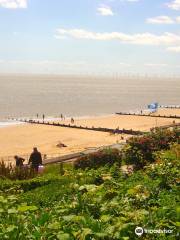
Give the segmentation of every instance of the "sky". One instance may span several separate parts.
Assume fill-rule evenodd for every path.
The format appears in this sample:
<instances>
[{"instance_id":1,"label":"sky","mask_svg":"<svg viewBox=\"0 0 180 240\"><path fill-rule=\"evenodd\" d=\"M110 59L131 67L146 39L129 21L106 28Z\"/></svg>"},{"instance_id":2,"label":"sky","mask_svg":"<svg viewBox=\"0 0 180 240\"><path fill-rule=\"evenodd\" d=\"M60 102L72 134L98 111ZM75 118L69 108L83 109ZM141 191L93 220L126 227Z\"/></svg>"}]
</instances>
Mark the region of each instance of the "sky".
<instances>
[{"instance_id":1,"label":"sky","mask_svg":"<svg viewBox=\"0 0 180 240\"><path fill-rule=\"evenodd\" d=\"M180 0L0 0L0 73L27 73L60 74L97 74L108 75L106 74L147 75L180 76Z\"/></svg>"}]
</instances>

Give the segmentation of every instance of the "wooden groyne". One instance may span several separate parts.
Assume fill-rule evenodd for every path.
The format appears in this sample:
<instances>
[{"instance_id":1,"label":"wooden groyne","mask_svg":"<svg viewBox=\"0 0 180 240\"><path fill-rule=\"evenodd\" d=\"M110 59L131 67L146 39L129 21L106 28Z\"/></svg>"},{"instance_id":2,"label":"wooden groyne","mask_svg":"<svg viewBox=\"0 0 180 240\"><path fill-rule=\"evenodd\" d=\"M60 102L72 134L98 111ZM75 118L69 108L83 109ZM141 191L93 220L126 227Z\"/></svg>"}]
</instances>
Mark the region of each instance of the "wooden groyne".
<instances>
[{"instance_id":1,"label":"wooden groyne","mask_svg":"<svg viewBox=\"0 0 180 240\"><path fill-rule=\"evenodd\" d=\"M115 113L118 115L123 115L121 116L125 115L124 116L130 115L128 116L140 116L147 117L151 117L158 118L156 117L161 118L167 118L176 119L180 119L180 116L178 115L168 115L170 116L164 115L162 115L158 114L160 115L145 114L141 113L143 114L137 113L132 113L120 112Z\"/></svg>"},{"instance_id":2,"label":"wooden groyne","mask_svg":"<svg viewBox=\"0 0 180 240\"><path fill-rule=\"evenodd\" d=\"M160 105L159 108L163 108L174 109L180 109L180 105Z\"/></svg>"},{"instance_id":3,"label":"wooden groyne","mask_svg":"<svg viewBox=\"0 0 180 240\"><path fill-rule=\"evenodd\" d=\"M106 128L98 127L89 127L66 124L57 123L53 122L41 121L36 120L20 119L14 119L14 120L26 123L34 124L45 125L60 127L66 128L70 128L86 130L93 131L106 132L114 134L120 134L137 135L142 135L146 132L131 130L133 129L117 129Z\"/></svg>"}]
</instances>

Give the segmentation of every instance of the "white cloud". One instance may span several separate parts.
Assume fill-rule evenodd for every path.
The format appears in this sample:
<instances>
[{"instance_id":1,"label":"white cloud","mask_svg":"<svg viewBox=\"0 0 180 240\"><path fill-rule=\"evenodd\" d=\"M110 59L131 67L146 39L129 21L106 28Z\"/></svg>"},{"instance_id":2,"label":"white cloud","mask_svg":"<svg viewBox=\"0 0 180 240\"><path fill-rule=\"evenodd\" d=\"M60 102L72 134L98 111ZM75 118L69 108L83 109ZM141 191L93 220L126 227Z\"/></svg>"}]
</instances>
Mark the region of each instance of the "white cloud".
<instances>
[{"instance_id":1,"label":"white cloud","mask_svg":"<svg viewBox=\"0 0 180 240\"><path fill-rule=\"evenodd\" d=\"M104 41L117 40L123 43L135 44L144 45L179 45L180 43L180 34L175 34L167 32L161 35L157 35L149 33L150 32L132 34L128 34L120 32L102 32L104 33L97 32L93 32L82 29L69 29L59 28L61 29L57 29L57 33L55 37L57 38L61 38L62 36L71 37L77 39L98 40Z\"/></svg>"},{"instance_id":2,"label":"white cloud","mask_svg":"<svg viewBox=\"0 0 180 240\"><path fill-rule=\"evenodd\" d=\"M180 46L171 46L173 47L168 47L167 50L173 52L180 53Z\"/></svg>"},{"instance_id":3,"label":"white cloud","mask_svg":"<svg viewBox=\"0 0 180 240\"><path fill-rule=\"evenodd\" d=\"M158 16L153 18L149 18L145 21L148 23L153 24L174 24L178 23L179 25L180 21L180 16L176 17L177 18L172 18L168 16Z\"/></svg>"},{"instance_id":4,"label":"white cloud","mask_svg":"<svg viewBox=\"0 0 180 240\"><path fill-rule=\"evenodd\" d=\"M0 7L15 9L20 8L27 8L27 0L0 0Z\"/></svg>"},{"instance_id":5,"label":"white cloud","mask_svg":"<svg viewBox=\"0 0 180 240\"><path fill-rule=\"evenodd\" d=\"M180 10L180 0L174 0L172 1L168 3L167 2L167 6L171 9L176 10Z\"/></svg>"},{"instance_id":6,"label":"white cloud","mask_svg":"<svg viewBox=\"0 0 180 240\"><path fill-rule=\"evenodd\" d=\"M103 6L100 6L97 10L100 15L105 16L113 16L114 14L112 10L109 6L101 5Z\"/></svg>"},{"instance_id":7,"label":"white cloud","mask_svg":"<svg viewBox=\"0 0 180 240\"><path fill-rule=\"evenodd\" d=\"M149 67L167 67L168 65L164 63L147 63L145 64L144 65L144 66Z\"/></svg>"},{"instance_id":8,"label":"white cloud","mask_svg":"<svg viewBox=\"0 0 180 240\"><path fill-rule=\"evenodd\" d=\"M180 23L180 16L176 17L176 22L179 23Z\"/></svg>"},{"instance_id":9,"label":"white cloud","mask_svg":"<svg viewBox=\"0 0 180 240\"><path fill-rule=\"evenodd\" d=\"M153 18L149 18L145 21L148 23L155 24L171 24L175 23L173 19L168 16L158 16Z\"/></svg>"}]
</instances>

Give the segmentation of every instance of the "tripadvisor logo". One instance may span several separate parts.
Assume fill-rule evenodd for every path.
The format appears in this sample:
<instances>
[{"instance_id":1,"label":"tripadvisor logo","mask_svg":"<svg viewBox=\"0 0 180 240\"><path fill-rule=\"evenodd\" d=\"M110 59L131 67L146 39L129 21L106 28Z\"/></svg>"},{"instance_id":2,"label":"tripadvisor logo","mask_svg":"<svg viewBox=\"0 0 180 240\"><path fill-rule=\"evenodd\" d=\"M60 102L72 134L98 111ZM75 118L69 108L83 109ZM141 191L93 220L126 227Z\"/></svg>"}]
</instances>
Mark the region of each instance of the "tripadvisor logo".
<instances>
[{"instance_id":1,"label":"tripadvisor logo","mask_svg":"<svg viewBox=\"0 0 180 240\"><path fill-rule=\"evenodd\" d=\"M144 229L141 227L136 227L135 229L135 233L137 236L141 236L143 233L150 234L163 234L161 233L169 234L173 233L173 230L169 229Z\"/></svg>"},{"instance_id":2,"label":"tripadvisor logo","mask_svg":"<svg viewBox=\"0 0 180 240\"><path fill-rule=\"evenodd\" d=\"M139 236L141 236L142 235L144 231L142 227L136 227L135 230L135 234Z\"/></svg>"}]
</instances>

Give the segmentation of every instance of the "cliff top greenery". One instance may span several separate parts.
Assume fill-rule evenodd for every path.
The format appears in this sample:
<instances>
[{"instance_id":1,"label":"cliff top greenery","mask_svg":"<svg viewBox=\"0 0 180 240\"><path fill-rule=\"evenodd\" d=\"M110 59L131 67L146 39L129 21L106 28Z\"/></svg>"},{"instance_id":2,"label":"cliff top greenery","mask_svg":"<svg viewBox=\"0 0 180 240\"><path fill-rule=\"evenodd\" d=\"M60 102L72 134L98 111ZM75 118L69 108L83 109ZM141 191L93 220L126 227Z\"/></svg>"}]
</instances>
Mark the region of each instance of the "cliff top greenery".
<instances>
[{"instance_id":1,"label":"cliff top greenery","mask_svg":"<svg viewBox=\"0 0 180 240\"><path fill-rule=\"evenodd\" d=\"M162 239L179 239L178 232L180 212L179 203L179 188L180 176L179 172L180 166L180 156L179 129L170 131L157 131L141 137L130 139L125 148L121 151L107 149L98 153L86 156L78 160L74 166L70 164L56 164L47 166L42 174L36 176L28 175L19 175L18 171L12 170L7 173L7 177L1 173L0 186L0 239L20 240L28 239L47 240L45 239L76 240L101 240L120 240L145 239L149 240ZM151 231L139 237L135 234L135 228L138 226ZM135 170L127 172L122 171L122 165L132 164ZM149 233L155 230L161 230L161 233Z\"/></svg>"}]
</instances>

